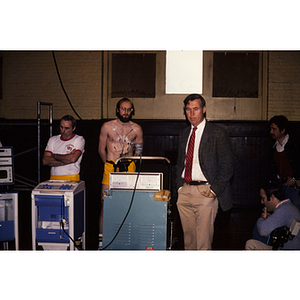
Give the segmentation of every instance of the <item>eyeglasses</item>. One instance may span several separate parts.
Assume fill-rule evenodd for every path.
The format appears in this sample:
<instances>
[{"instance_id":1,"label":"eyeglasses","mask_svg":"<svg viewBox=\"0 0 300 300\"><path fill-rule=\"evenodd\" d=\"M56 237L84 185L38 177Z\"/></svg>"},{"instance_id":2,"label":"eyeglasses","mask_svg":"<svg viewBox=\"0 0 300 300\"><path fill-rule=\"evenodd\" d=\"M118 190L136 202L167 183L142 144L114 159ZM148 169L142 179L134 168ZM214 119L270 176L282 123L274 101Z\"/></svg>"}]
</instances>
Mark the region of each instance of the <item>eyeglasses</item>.
<instances>
[{"instance_id":1,"label":"eyeglasses","mask_svg":"<svg viewBox=\"0 0 300 300\"><path fill-rule=\"evenodd\" d=\"M130 108L120 107L120 110L127 112L125 111L129 112L132 112L133 110L133 108Z\"/></svg>"}]
</instances>

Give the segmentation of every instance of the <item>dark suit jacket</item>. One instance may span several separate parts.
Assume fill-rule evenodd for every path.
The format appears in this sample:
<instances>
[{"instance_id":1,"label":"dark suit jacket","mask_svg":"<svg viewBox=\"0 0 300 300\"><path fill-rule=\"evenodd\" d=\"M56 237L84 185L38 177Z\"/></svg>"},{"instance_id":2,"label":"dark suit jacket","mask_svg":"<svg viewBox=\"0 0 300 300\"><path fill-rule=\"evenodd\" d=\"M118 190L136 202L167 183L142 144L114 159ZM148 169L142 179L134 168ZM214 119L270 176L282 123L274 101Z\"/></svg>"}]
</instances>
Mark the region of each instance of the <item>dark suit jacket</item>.
<instances>
[{"instance_id":1,"label":"dark suit jacket","mask_svg":"<svg viewBox=\"0 0 300 300\"><path fill-rule=\"evenodd\" d=\"M223 211L229 210L232 206L232 198L230 184L230 180L233 175L234 167L233 158L233 154L230 140L225 129L207 121L204 129L199 148L199 160L201 169L211 186L212 191L216 194L220 206ZM176 168L176 189L183 185L184 180L181 176L184 168L186 152L185 151L191 127L188 127L180 133L177 163Z\"/></svg>"}]
</instances>

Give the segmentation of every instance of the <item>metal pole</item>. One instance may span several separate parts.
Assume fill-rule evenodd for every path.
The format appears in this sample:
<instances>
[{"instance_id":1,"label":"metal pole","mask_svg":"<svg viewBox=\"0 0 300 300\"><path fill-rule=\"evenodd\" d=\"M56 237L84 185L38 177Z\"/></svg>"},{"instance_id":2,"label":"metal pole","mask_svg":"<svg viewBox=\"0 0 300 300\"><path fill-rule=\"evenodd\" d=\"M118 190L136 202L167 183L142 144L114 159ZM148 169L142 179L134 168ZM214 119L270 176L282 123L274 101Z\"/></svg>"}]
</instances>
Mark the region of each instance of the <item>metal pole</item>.
<instances>
[{"instance_id":1,"label":"metal pole","mask_svg":"<svg viewBox=\"0 0 300 300\"><path fill-rule=\"evenodd\" d=\"M49 106L49 115L50 133L50 137L52 136L52 132L53 114L53 105L52 103L48 103L42 102L38 101L40 102L37 102L37 115L38 133L38 183L40 182L40 178L41 162L41 105L44 105Z\"/></svg>"},{"instance_id":2,"label":"metal pole","mask_svg":"<svg viewBox=\"0 0 300 300\"><path fill-rule=\"evenodd\" d=\"M50 129L50 137L52 137L52 130L53 116L53 105L51 104L49 104L49 115Z\"/></svg>"},{"instance_id":3,"label":"metal pole","mask_svg":"<svg viewBox=\"0 0 300 300\"><path fill-rule=\"evenodd\" d=\"M41 102L37 102L37 115L38 131L38 177L37 179L39 184L40 180L40 119L41 107L40 109Z\"/></svg>"}]
</instances>

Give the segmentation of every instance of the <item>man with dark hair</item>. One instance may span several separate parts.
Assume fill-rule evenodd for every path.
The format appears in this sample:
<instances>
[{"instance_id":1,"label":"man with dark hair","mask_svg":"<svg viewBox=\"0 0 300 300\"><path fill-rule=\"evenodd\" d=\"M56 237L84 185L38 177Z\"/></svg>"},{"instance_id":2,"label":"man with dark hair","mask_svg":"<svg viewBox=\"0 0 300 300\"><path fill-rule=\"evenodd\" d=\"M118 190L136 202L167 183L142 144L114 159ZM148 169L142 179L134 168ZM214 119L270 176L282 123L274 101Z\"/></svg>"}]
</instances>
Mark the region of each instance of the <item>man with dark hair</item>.
<instances>
[{"instance_id":1,"label":"man with dark hair","mask_svg":"<svg viewBox=\"0 0 300 300\"><path fill-rule=\"evenodd\" d=\"M273 116L269 121L269 126L270 124L270 128L272 124L274 124L278 127L279 131L279 132L283 132L284 130L284 134L288 134L290 130L290 125L288 119L283 115L275 115L277 116ZM272 137L274 136L275 132L275 131L270 133Z\"/></svg>"},{"instance_id":2,"label":"man with dark hair","mask_svg":"<svg viewBox=\"0 0 300 300\"><path fill-rule=\"evenodd\" d=\"M120 120L121 118L124 122L128 122L128 118L126 115L124 120L123 117L120 112L121 104L124 102L130 102L131 104L131 113L129 117L129 120L131 120L132 116L136 115L135 114L134 104L127 98L123 98L121 99L117 102L116 109L116 115Z\"/></svg>"},{"instance_id":3,"label":"man with dark hair","mask_svg":"<svg viewBox=\"0 0 300 300\"><path fill-rule=\"evenodd\" d=\"M118 158L126 156L138 155L142 154L143 146L143 132L141 126L131 121L132 117L134 114L134 107L132 102L127 98L123 98L116 104L116 113L117 119L106 122L102 125L99 138L98 152L104 164L104 170L102 182L102 195L100 221L100 234L102 234L103 210L102 211L103 204L104 190L109 189L109 177L111 172L114 172L115 168L117 172L122 171L135 172L136 169L134 161L131 161L129 165L125 169L121 169L115 165L115 162Z\"/></svg>"},{"instance_id":4,"label":"man with dark hair","mask_svg":"<svg viewBox=\"0 0 300 300\"><path fill-rule=\"evenodd\" d=\"M62 117L60 121L60 135L52 136L48 141L43 157L43 164L51 167L50 173L51 175L50 180L80 180L80 165L84 151L85 141L83 137L76 134L74 132L76 128L76 121L71 115L67 115Z\"/></svg>"},{"instance_id":5,"label":"man with dark hair","mask_svg":"<svg viewBox=\"0 0 300 300\"><path fill-rule=\"evenodd\" d=\"M269 183L266 187L260 189L260 193L261 201L265 206L260 218L258 220L256 224L257 231L261 237L269 237L272 232L276 229L285 226L289 229L294 219L297 221L300 221L300 212L293 204L290 200L286 198L285 193L282 186L273 183ZM248 250L272 250L272 245L268 245L267 242L265 243L260 240L255 239L251 239L246 242L245 249ZM292 239L286 242L282 248L284 250L300 250L300 236L299 234Z\"/></svg>"},{"instance_id":6,"label":"man with dark hair","mask_svg":"<svg viewBox=\"0 0 300 300\"><path fill-rule=\"evenodd\" d=\"M271 118L269 122L270 130L270 135L272 139L277 140L271 150L269 168L269 180L283 184L286 197L290 199L300 211L300 198L299 194L300 190L298 186L300 183L300 149L298 141L294 139L290 133L289 122L287 118L283 115L279 115Z\"/></svg>"},{"instance_id":7,"label":"man with dark hair","mask_svg":"<svg viewBox=\"0 0 300 300\"><path fill-rule=\"evenodd\" d=\"M207 121L205 117L206 109L206 104L204 98L198 94L192 94L184 99L184 112L191 125L180 133L179 140L178 156L176 168L176 186L178 190L178 196L177 205L180 217L184 235L184 242L185 250L211 250L214 231L214 223L218 210L219 204L223 211L228 211L232 206L232 201L230 187L230 180L233 175L234 168L233 163L233 154L229 137L224 129L214 124Z\"/></svg>"},{"instance_id":8,"label":"man with dark hair","mask_svg":"<svg viewBox=\"0 0 300 300\"><path fill-rule=\"evenodd\" d=\"M127 98L123 98L116 104L116 113L117 119L106 122L102 125L99 138L99 144L98 151L102 160L105 165L102 183L105 190L109 188L109 175L114 169L114 163L118 158L126 156L139 155L142 153L143 145L143 134L141 126L131 121L132 117L134 114L134 107L132 102ZM133 161L130 166L131 172L135 172L135 165Z\"/></svg>"}]
</instances>

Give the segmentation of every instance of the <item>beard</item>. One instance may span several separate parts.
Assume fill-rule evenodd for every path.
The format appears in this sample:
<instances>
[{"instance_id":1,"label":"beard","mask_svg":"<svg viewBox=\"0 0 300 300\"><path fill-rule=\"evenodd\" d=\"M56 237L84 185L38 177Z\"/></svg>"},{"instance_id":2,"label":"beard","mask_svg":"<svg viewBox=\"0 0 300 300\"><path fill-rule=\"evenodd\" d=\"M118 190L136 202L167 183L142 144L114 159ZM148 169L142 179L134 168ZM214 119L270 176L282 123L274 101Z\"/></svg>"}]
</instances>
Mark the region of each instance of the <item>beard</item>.
<instances>
[{"instance_id":1,"label":"beard","mask_svg":"<svg viewBox=\"0 0 300 300\"><path fill-rule=\"evenodd\" d=\"M124 123L126 123L130 121L132 117L132 113L131 113L127 116L122 116L118 110L117 113L118 114L116 114L120 121Z\"/></svg>"}]
</instances>

